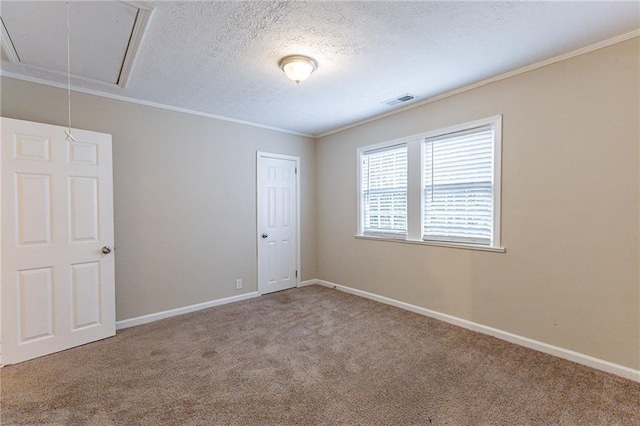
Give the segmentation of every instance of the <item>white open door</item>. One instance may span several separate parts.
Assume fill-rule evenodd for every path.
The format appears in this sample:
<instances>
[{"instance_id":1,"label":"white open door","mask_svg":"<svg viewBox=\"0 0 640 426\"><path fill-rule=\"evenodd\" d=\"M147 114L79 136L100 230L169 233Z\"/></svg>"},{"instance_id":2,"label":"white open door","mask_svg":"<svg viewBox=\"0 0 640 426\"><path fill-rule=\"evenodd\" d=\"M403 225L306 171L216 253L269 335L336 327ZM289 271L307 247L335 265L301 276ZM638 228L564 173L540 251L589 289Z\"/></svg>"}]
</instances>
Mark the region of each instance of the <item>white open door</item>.
<instances>
[{"instance_id":1,"label":"white open door","mask_svg":"<svg viewBox=\"0 0 640 426\"><path fill-rule=\"evenodd\" d=\"M115 335L114 255L111 251L114 239L111 135L79 130L71 131L77 142L66 140L65 127L2 118L1 141L1 274L1 324L2 364L13 364Z\"/></svg>"},{"instance_id":2,"label":"white open door","mask_svg":"<svg viewBox=\"0 0 640 426\"><path fill-rule=\"evenodd\" d=\"M258 283L258 293L263 294L298 286L299 256L299 189L298 169L299 158L297 157L258 152L257 161L257 204Z\"/></svg>"}]
</instances>

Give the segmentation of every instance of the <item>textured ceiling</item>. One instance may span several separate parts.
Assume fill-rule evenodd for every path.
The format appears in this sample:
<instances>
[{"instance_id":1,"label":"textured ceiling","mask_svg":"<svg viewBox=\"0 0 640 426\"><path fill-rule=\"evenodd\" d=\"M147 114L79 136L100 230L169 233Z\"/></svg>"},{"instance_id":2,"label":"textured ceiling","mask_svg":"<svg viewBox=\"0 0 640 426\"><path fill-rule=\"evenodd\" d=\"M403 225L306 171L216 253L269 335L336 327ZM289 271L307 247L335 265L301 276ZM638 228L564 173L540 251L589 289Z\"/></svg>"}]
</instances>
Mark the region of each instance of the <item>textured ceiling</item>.
<instances>
[{"instance_id":1,"label":"textured ceiling","mask_svg":"<svg viewBox=\"0 0 640 426\"><path fill-rule=\"evenodd\" d=\"M419 1L407 2L385 1L348 2L294 1L225 2L148 2L154 9L126 87L76 80L75 86L312 135L317 135L393 110L382 102L406 93L414 94L416 102L459 87L635 30L640 27L640 6L638 2L445 2ZM318 60L319 68L308 80L297 86L285 77L277 65L279 58L292 54L308 55ZM7 61L3 53L2 71L64 84L62 76ZM72 50L72 64L99 60L104 51ZM65 40L44 36L40 43L53 49Z\"/></svg>"}]
</instances>

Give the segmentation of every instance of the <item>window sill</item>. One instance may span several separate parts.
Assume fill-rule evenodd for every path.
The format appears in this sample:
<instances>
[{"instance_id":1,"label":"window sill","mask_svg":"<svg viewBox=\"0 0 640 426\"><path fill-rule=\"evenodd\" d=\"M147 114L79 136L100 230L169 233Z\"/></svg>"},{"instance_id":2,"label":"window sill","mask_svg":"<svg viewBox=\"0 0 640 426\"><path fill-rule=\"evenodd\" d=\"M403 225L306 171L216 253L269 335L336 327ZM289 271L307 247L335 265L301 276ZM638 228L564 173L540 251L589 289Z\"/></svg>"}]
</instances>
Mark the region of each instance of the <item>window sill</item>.
<instances>
[{"instance_id":1,"label":"window sill","mask_svg":"<svg viewBox=\"0 0 640 426\"><path fill-rule=\"evenodd\" d=\"M361 239L370 240L391 242L411 244L453 248L472 250L505 253L506 249L503 247L496 247L480 246L476 245L459 243L439 242L434 241L412 240L400 237L396 238L365 235L353 235L357 239Z\"/></svg>"}]
</instances>

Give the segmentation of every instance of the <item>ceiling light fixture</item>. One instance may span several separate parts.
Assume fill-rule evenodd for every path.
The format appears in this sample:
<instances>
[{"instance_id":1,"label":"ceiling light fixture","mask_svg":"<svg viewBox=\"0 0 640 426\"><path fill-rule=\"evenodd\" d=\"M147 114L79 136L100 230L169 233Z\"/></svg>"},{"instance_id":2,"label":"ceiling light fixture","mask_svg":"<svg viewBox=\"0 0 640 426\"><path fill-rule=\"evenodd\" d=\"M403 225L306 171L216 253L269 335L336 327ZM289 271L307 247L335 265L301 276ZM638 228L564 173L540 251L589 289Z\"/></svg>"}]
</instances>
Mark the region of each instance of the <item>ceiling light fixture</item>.
<instances>
[{"instance_id":1,"label":"ceiling light fixture","mask_svg":"<svg viewBox=\"0 0 640 426\"><path fill-rule=\"evenodd\" d=\"M298 84L308 78L312 72L318 68L318 63L313 59L309 57L300 55L293 55L282 58L279 62L279 66L288 78Z\"/></svg>"}]
</instances>

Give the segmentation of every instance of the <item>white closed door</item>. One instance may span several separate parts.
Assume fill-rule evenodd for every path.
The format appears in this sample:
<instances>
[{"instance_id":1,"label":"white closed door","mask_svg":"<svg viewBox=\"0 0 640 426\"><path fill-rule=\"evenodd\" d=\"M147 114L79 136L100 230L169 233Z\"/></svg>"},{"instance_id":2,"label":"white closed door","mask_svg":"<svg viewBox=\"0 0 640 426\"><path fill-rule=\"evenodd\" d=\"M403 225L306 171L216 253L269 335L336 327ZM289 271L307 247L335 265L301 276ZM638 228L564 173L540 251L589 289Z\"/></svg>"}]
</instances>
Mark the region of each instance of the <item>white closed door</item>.
<instances>
[{"instance_id":1,"label":"white closed door","mask_svg":"<svg viewBox=\"0 0 640 426\"><path fill-rule=\"evenodd\" d=\"M264 294L298 286L298 253L299 239L298 202L299 198L298 189L298 158L289 156L263 153L258 152L257 176L258 234L257 238L258 248L258 292Z\"/></svg>"},{"instance_id":2,"label":"white closed door","mask_svg":"<svg viewBox=\"0 0 640 426\"><path fill-rule=\"evenodd\" d=\"M114 253L112 248L114 240L111 135L73 129L74 141L66 140L65 127L2 118L1 141L1 270L1 355L3 364L13 364L115 335Z\"/></svg>"}]
</instances>

